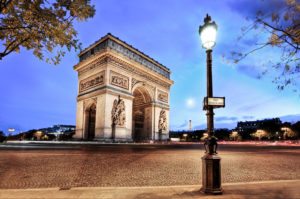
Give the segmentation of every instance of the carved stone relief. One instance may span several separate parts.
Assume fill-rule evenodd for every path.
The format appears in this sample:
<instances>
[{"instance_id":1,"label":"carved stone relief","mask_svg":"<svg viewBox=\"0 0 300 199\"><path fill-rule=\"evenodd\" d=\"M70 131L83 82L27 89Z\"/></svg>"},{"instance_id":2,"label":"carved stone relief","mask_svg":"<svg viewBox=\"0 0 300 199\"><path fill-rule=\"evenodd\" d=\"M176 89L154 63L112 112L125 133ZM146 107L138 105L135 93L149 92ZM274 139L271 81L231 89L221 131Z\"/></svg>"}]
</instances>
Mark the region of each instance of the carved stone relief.
<instances>
[{"instance_id":1,"label":"carved stone relief","mask_svg":"<svg viewBox=\"0 0 300 199\"><path fill-rule=\"evenodd\" d=\"M163 109L162 109L159 116L158 128L160 132L166 131L167 129L167 115L165 110Z\"/></svg>"},{"instance_id":2,"label":"carved stone relief","mask_svg":"<svg viewBox=\"0 0 300 199\"><path fill-rule=\"evenodd\" d=\"M152 93L151 95L150 93L151 97L153 97L153 100L155 98L154 94L156 89L154 86L148 84L146 85L148 88Z\"/></svg>"},{"instance_id":3,"label":"carved stone relief","mask_svg":"<svg viewBox=\"0 0 300 199\"><path fill-rule=\"evenodd\" d=\"M91 88L104 84L104 77L105 71L103 71L99 73L91 76L85 79L80 81L79 90L79 92L82 92Z\"/></svg>"},{"instance_id":4,"label":"carved stone relief","mask_svg":"<svg viewBox=\"0 0 300 199\"><path fill-rule=\"evenodd\" d=\"M162 102L168 103L168 93L164 92L160 90L158 90L158 100Z\"/></svg>"},{"instance_id":5,"label":"carved stone relief","mask_svg":"<svg viewBox=\"0 0 300 199\"><path fill-rule=\"evenodd\" d=\"M104 66L105 63L109 63L113 64L118 67L123 68L123 69L138 75L144 78L149 81L154 82L152 83L158 84L168 89L170 88L170 84L166 84L160 81L155 78L150 77L149 75L137 69L136 69L127 63L121 60L110 55L107 56L103 56L99 58L90 64L86 67L83 68L78 71L79 76L97 67ZM136 82L137 83L140 81Z\"/></svg>"},{"instance_id":6,"label":"carved stone relief","mask_svg":"<svg viewBox=\"0 0 300 199\"><path fill-rule=\"evenodd\" d=\"M125 76L112 71L110 73L110 84L117 86L121 88L127 89L128 91L129 87L129 78Z\"/></svg>"},{"instance_id":7,"label":"carved stone relief","mask_svg":"<svg viewBox=\"0 0 300 199\"><path fill-rule=\"evenodd\" d=\"M170 88L170 85L162 82L159 80L155 78L153 78L147 74L137 69L136 69L130 65L123 61L110 55L108 55L108 62L116 66L133 73L139 75L139 76L144 78L149 81L154 82L152 83L158 84L168 89Z\"/></svg>"},{"instance_id":8,"label":"carved stone relief","mask_svg":"<svg viewBox=\"0 0 300 199\"><path fill-rule=\"evenodd\" d=\"M131 85L131 90L134 86L135 85L140 82L142 82L134 78L132 78Z\"/></svg>"},{"instance_id":9,"label":"carved stone relief","mask_svg":"<svg viewBox=\"0 0 300 199\"><path fill-rule=\"evenodd\" d=\"M95 68L102 66L104 66L105 63L107 63L107 57L105 57L101 56L101 57L97 59L88 65L78 71L78 74L79 76Z\"/></svg>"},{"instance_id":10,"label":"carved stone relief","mask_svg":"<svg viewBox=\"0 0 300 199\"><path fill-rule=\"evenodd\" d=\"M112 125L124 126L126 121L126 120L125 103L123 99L120 98L120 95L119 98L114 100L113 107L111 113Z\"/></svg>"}]
</instances>

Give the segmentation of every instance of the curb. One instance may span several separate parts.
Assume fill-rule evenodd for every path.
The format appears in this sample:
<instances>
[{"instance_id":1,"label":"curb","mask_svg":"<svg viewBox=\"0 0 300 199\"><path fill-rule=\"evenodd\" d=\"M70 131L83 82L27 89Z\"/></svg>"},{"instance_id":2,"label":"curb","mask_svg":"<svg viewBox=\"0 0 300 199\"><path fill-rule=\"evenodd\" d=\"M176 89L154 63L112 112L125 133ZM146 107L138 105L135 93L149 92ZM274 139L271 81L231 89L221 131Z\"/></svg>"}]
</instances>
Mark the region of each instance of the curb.
<instances>
[{"instance_id":1,"label":"curb","mask_svg":"<svg viewBox=\"0 0 300 199\"><path fill-rule=\"evenodd\" d=\"M198 198L213 199L217 198L228 199L235 199L239 198L243 199L248 198L258 198L271 199L275 198L282 199L296 199L300 198L300 192L298 188L300 185L300 180L281 180L279 181L263 181L253 182L231 183L224 183L223 186L224 190L223 195L207 195L200 192L201 185L164 186L138 187L76 187L68 189L69 188L53 188L31 189L0 189L0 198L42 198L65 198L90 198L113 199L136 199L140 198L153 199L167 199L171 198L182 199L194 199Z\"/></svg>"}]
</instances>

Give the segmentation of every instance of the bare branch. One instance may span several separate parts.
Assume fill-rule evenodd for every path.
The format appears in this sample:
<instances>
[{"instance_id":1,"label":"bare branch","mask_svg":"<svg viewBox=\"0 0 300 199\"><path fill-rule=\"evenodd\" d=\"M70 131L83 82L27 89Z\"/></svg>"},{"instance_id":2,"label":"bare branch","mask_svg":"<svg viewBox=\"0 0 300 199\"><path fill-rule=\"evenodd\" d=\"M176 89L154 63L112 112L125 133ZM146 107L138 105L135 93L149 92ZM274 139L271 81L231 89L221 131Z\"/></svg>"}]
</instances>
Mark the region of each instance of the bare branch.
<instances>
[{"instance_id":1,"label":"bare branch","mask_svg":"<svg viewBox=\"0 0 300 199\"><path fill-rule=\"evenodd\" d=\"M262 45L261 46L251 50L252 51L250 51L246 53L242 54L242 56L240 56L240 58L236 60L236 62L240 61L248 56L248 55L253 53L254 52L264 48L269 45L270 45L270 43L266 43Z\"/></svg>"},{"instance_id":2,"label":"bare branch","mask_svg":"<svg viewBox=\"0 0 300 199\"><path fill-rule=\"evenodd\" d=\"M26 42L29 38L30 37L26 38L18 42L17 41L17 40L14 41L10 43L2 53L0 53L0 60L3 60L1 59L17 49L22 43Z\"/></svg>"},{"instance_id":3,"label":"bare branch","mask_svg":"<svg viewBox=\"0 0 300 199\"><path fill-rule=\"evenodd\" d=\"M289 33L288 32L284 30L273 26L266 22L259 19L258 18L258 22L259 22L268 27L272 29L277 31L282 32L291 39L292 39L295 37ZM287 40L285 38L285 42L286 42L291 46L296 49L297 49L297 46L296 46Z\"/></svg>"},{"instance_id":4,"label":"bare branch","mask_svg":"<svg viewBox=\"0 0 300 199\"><path fill-rule=\"evenodd\" d=\"M31 26L19 26L15 27L0 27L0 31L10 30L25 29L30 29L33 27Z\"/></svg>"}]
</instances>

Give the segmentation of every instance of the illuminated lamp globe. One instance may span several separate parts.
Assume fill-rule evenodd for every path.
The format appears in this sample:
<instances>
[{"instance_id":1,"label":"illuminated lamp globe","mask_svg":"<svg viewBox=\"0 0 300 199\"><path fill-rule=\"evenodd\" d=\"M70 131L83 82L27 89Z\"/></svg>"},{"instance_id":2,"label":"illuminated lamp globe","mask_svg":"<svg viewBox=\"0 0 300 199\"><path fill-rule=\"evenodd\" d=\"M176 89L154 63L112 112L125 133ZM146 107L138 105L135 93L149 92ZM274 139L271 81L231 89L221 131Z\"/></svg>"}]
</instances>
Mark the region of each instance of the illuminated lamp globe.
<instances>
[{"instance_id":1,"label":"illuminated lamp globe","mask_svg":"<svg viewBox=\"0 0 300 199\"><path fill-rule=\"evenodd\" d=\"M216 43L217 27L216 23L215 22L211 22L211 17L207 14L204 20L204 25L199 27L199 32L202 43L202 45L206 50L210 50L214 47Z\"/></svg>"}]
</instances>

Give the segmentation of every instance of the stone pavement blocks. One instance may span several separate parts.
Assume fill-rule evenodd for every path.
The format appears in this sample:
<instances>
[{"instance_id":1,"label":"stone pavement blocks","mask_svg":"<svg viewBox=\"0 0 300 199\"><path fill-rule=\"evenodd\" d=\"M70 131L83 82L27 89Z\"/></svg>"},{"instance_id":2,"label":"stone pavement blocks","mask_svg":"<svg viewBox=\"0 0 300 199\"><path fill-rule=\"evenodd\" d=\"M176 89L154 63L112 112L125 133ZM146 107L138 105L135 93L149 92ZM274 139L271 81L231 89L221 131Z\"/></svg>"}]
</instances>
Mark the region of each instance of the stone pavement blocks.
<instances>
[{"instance_id":1,"label":"stone pavement blocks","mask_svg":"<svg viewBox=\"0 0 300 199\"><path fill-rule=\"evenodd\" d=\"M70 198L87 199L91 198L112 199L194 199L198 198L205 199L243 199L247 198L259 199L263 198L264 199L300 199L300 193L299 189L300 185L300 180L286 180L284 181L269 181L263 182L241 183L224 184L223 186L224 190L223 195L211 196L213 195L206 195L200 192L200 185L182 186L134 187L112 187L72 188L68 190L62 190L58 188L36 189L4 189L0 190L0 198L6 199L15 198L24 198L28 199L32 198L57 199L63 198L66 199Z\"/></svg>"}]
</instances>

